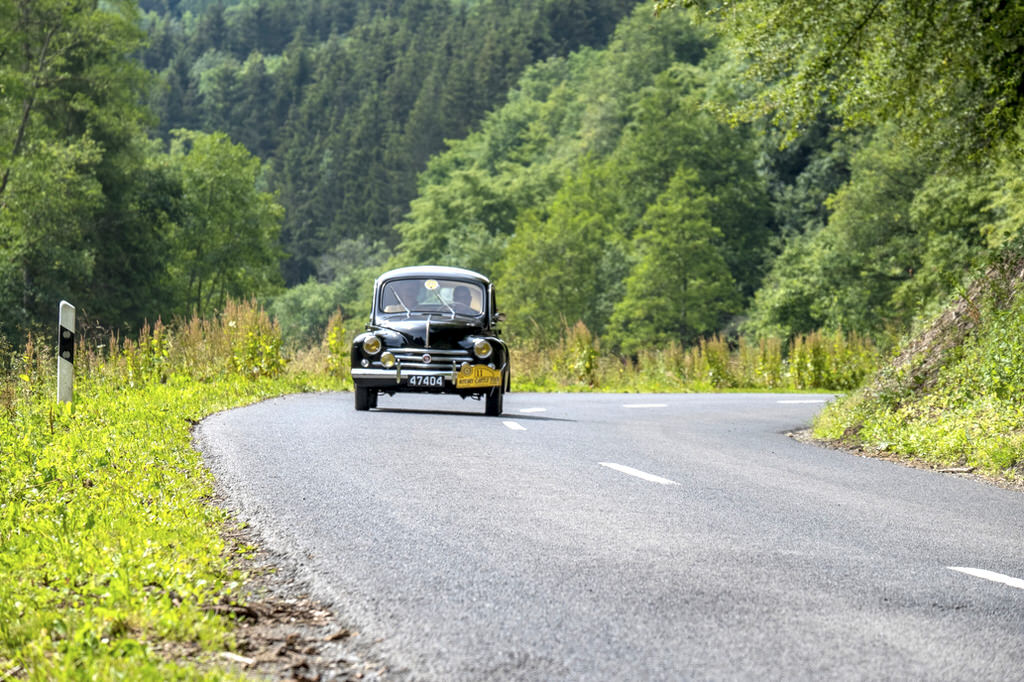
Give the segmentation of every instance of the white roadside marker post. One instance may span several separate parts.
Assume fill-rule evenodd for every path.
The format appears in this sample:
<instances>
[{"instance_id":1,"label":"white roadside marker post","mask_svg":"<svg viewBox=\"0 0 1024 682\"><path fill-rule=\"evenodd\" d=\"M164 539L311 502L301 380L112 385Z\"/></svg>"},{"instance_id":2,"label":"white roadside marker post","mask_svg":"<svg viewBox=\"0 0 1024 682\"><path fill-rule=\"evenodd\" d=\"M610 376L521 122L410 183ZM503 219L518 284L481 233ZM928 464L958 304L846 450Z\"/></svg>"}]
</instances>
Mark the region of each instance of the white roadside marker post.
<instances>
[{"instance_id":1,"label":"white roadside marker post","mask_svg":"<svg viewBox=\"0 0 1024 682\"><path fill-rule=\"evenodd\" d=\"M66 301L61 301L59 309L59 316L57 374L57 396L58 402L72 402L73 397L75 325L75 307Z\"/></svg>"}]
</instances>

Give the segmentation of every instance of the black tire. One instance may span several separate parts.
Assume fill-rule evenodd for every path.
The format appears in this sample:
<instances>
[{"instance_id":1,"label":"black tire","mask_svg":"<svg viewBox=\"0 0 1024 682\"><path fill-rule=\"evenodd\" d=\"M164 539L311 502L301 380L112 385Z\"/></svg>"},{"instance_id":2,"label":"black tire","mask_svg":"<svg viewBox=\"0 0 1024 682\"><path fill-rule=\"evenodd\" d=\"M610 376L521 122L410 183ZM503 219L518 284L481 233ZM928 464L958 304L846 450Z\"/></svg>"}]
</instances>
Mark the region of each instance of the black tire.
<instances>
[{"instance_id":1,"label":"black tire","mask_svg":"<svg viewBox=\"0 0 1024 682\"><path fill-rule=\"evenodd\" d=\"M356 411L366 411L370 409L372 405L371 390L365 387L361 387L357 385L354 389L355 407Z\"/></svg>"},{"instance_id":2,"label":"black tire","mask_svg":"<svg viewBox=\"0 0 1024 682\"><path fill-rule=\"evenodd\" d=\"M378 397L380 392L374 389L370 389L370 398L369 400L371 409L376 409L378 406Z\"/></svg>"},{"instance_id":3,"label":"black tire","mask_svg":"<svg viewBox=\"0 0 1024 682\"><path fill-rule=\"evenodd\" d=\"M485 397L485 415L494 417L501 416L503 409L504 386L499 386L492 389Z\"/></svg>"}]
</instances>

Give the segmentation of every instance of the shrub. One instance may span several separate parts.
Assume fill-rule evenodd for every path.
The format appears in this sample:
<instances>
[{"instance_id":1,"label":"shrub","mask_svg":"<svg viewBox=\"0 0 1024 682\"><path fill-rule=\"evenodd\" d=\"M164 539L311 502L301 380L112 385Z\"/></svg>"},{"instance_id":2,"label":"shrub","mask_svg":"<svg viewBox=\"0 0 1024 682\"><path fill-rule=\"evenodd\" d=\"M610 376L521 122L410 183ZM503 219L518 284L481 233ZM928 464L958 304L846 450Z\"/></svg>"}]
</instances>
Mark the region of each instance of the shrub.
<instances>
[{"instance_id":1,"label":"shrub","mask_svg":"<svg viewBox=\"0 0 1024 682\"><path fill-rule=\"evenodd\" d=\"M327 325L324 342L327 346L329 371L332 375L343 378L348 378L350 369L350 346L352 337L345 328L341 311L337 310L330 318Z\"/></svg>"}]
</instances>

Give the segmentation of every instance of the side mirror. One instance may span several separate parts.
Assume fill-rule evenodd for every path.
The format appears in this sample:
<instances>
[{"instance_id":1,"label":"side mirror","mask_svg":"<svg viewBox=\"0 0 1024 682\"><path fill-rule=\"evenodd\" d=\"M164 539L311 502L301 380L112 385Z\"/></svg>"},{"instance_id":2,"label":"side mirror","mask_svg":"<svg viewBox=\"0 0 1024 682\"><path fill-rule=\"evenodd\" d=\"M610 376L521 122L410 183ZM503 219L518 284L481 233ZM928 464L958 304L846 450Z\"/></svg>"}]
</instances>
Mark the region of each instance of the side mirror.
<instances>
[{"instance_id":1,"label":"side mirror","mask_svg":"<svg viewBox=\"0 0 1024 682\"><path fill-rule=\"evenodd\" d=\"M505 313L501 312L494 314L494 319L495 323L500 323L505 321L506 317Z\"/></svg>"}]
</instances>

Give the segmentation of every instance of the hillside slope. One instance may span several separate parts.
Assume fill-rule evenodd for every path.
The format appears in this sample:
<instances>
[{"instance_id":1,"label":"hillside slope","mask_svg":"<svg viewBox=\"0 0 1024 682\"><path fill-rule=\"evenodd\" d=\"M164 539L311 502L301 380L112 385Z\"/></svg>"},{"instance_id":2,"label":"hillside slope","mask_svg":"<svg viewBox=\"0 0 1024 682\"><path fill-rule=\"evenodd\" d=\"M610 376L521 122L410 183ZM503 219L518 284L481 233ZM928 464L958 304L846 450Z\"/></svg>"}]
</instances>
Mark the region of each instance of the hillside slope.
<instances>
[{"instance_id":1,"label":"hillside slope","mask_svg":"<svg viewBox=\"0 0 1024 682\"><path fill-rule=\"evenodd\" d=\"M875 454L889 455L936 467L979 472L1024 487L1024 295L1024 254L1017 250L993 265L939 315L921 327L903 343L894 358L859 390L825 409L815 425L815 435Z\"/></svg>"}]
</instances>

